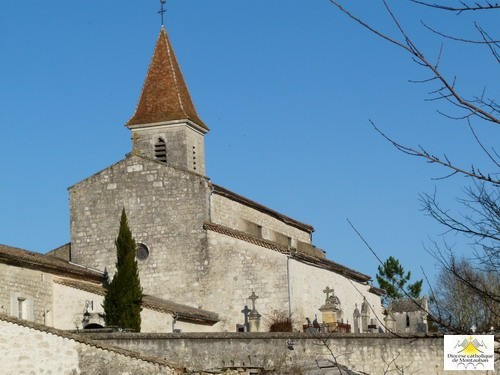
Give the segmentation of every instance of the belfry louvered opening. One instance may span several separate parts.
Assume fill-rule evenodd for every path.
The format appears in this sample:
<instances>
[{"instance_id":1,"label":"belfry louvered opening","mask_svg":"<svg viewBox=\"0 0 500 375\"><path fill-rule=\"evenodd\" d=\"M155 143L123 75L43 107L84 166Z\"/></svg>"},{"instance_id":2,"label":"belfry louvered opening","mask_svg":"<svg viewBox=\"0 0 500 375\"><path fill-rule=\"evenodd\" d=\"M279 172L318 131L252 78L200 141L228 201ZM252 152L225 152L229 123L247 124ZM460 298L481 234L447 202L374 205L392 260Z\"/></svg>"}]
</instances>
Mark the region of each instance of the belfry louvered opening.
<instances>
[{"instance_id":1,"label":"belfry louvered opening","mask_svg":"<svg viewBox=\"0 0 500 375\"><path fill-rule=\"evenodd\" d=\"M160 161L165 163L167 162L166 145L165 141L161 138L159 138L154 147L155 149L155 158Z\"/></svg>"}]
</instances>

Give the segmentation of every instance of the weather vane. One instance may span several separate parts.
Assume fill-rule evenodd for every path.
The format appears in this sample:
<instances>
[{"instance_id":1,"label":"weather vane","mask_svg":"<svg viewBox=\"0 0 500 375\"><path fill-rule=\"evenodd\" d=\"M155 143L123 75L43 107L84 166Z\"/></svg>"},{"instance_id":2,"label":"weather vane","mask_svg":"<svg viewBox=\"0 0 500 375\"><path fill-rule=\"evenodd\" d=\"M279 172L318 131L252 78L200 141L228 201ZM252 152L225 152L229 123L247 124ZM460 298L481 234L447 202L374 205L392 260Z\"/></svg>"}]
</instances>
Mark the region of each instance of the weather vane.
<instances>
[{"instance_id":1,"label":"weather vane","mask_svg":"<svg viewBox=\"0 0 500 375\"><path fill-rule=\"evenodd\" d=\"M166 0L160 0L161 6L160 10L158 12L161 16L161 23L163 27L164 25L164 15L166 12L164 6L166 2Z\"/></svg>"}]
</instances>

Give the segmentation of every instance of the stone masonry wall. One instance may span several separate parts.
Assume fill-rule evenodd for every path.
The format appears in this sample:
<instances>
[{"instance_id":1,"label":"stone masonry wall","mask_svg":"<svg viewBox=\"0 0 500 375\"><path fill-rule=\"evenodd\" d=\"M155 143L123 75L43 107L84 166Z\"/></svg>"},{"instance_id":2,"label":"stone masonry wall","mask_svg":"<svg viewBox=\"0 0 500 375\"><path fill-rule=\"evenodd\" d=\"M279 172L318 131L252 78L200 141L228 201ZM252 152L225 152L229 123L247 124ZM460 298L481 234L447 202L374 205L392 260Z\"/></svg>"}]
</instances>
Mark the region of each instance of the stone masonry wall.
<instances>
[{"instance_id":1,"label":"stone masonry wall","mask_svg":"<svg viewBox=\"0 0 500 375\"><path fill-rule=\"evenodd\" d=\"M202 284L203 308L209 310L217 312L221 320L218 327L222 331L236 332L236 325L245 323L242 311L246 304L251 310L252 304L248 298L254 291L259 297L256 302L256 308L263 317L261 330L265 330L265 320L273 310L287 311L286 257L279 253L265 248L214 232L208 231L208 260L207 271Z\"/></svg>"},{"instance_id":2,"label":"stone masonry wall","mask_svg":"<svg viewBox=\"0 0 500 375\"><path fill-rule=\"evenodd\" d=\"M434 336L422 337L398 337L382 334L370 334L319 336L305 334L279 333L238 333L220 333L215 334L147 335L135 335L131 334L119 335L92 336L101 342L140 352L144 354L160 356L177 363L182 363L189 369L213 369L225 367L261 367L279 374L293 373L289 369L300 371L302 367L313 368L317 360L328 360L333 361L335 356L339 364L344 365L349 369L369 375L402 374L401 369L407 374L438 375L452 375L457 372L443 370L443 338ZM462 371L463 375L487 374L494 375L495 371Z\"/></svg>"},{"instance_id":3,"label":"stone masonry wall","mask_svg":"<svg viewBox=\"0 0 500 375\"><path fill-rule=\"evenodd\" d=\"M69 330L80 329L82 328L83 314L86 301L92 302L93 308L89 308L89 313L103 313L104 311L102 305L104 297L90 292L74 288L55 282L52 284L53 290L53 305L55 314L54 317L54 327L58 329Z\"/></svg>"},{"instance_id":4,"label":"stone masonry wall","mask_svg":"<svg viewBox=\"0 0 500 375\"><path fill-rule=\"evenodd\" d=\"M181 123L177 125L157 126L150 128L134 129L133 134L133 152L139 155L145 156L152 159L155 159L154 147L160 137L166 142L167 164L179 168L205 175L205 165L204 136L200 133L188 127L187 125Z\"/></svg>"},{"instance_id":5,"label":"stone masonry wall","mask_svg":"<svg viewBox=\"0 0 500 375\"><path fill-rule=\"evenodd\" d=\"M241 224L240 219L245 219L254 223L262 226L262 232L263 238L273 241L274 237L271 231L275 231L291 238L292 238L292 245L296 247L296 241L299 240L303 242L310 243L311 241L309 233L284 223L275 218L250 207L244 205L222 196L215 194L211 194L211 203L210 207L211 211L211 221L218 224L237 230L243 231Z\"/></svg>"},{"instance_id":6,"label":"stone masonry wall","mask_svg":"<svg viewBox=\"0 0 500 375\"><path fill-rule=\"evenodd\" d=\"M197 307L199 303L196 291L206 268L206 233L202 225L208 218L208 188L206 179L198 175L167 166L162 163L136 156L131 156L70 188L71 239L72 245L72 259L76 263L93 267L102 270L106 267L112 277L114 273L116 258L115 239L118 233L120 214L124 206L133 235L138 243L143 243L149 247L149 258L138 262L141 284L145 293Z\"/></svg>"},{"instance_id":7,"label":"stone masonry wall","mask_svg":"<svg viewBox=\"0 0 500 375\"><path fill-rule=\"evenodd\" d=\"M183 373L161 359L150 359L120 350L98 345L80 340L74 336L57 330L47 330L42 327L27 326L22 323L18 323L3 319L0 315L0 352L2 356L0 363L0 371L1 375L39 374L84 375L127 375L131 374L138 375L150 375L161 374L170 375Z\"/></svg>"},{"instance_id":8,"label":"stone masonry wall","mask_svg":"<svg viewBox=\"0 0 500 375\"><path fill-rule=\"evenodd\" d=\"M204 142L204 136L197 132L191 129L187 129L186 134L187 160L188 169L199 174L206 175L205 157Z\"/></svg>"},{"instance_id":9,"label":"stone masonry wall","mask_svg":"<svg viewBox=\"0 0 500 375\"><path fill-rule=\"evenodd\" d=\"M25 316L23 318L42 324L51 324L52 300L52 275L38 271L9 265L0 263L0 313L6 314L12 316L17 316L18 298L25 298Z\"/></svg>"},{"instance_id":10,"label":"stone masonry wall","mask_svg":"<svg viewBox=\"0 0 500 375\"><path fill-rule=\"evenodd\" d=\"M46 253L46 255L54 256L55 257L66 260L67 261L71 261L71 245L72 244L68 243L66 244L61 246L57 248Z\"/></svg>"},{"instance_id":11,"label":"stone masonry wall","mask_svg":"<svg viewBox=\"0 0 500 375\"><path fill-rule=\"evenodd\" d=\"M261 331L266 331L274 309L288 313L288 296L287 255L212 231L208 231L208 241L209 245L207 273L202 284L203 308L218 312L221 318L220 331L236 331L236 324L245 323L241 312L246 304L250 309L252 305L248 298L254 291L259 297L256 302L256 308L262 316ZM373 310L371 316L379 327L383 318L380 297L368 292L370 286L347 278L334 272L290 259L288 267L292 313L295 329L300 331L308 316L312 321L317 314L319 322L323 321L319 309L325 302L326 295L322 291L328 286L333 289L340 300L344 315L343 321L353 325L353 313L357 302L359 311L365 296Z\"/></svg>"}]
</instances>

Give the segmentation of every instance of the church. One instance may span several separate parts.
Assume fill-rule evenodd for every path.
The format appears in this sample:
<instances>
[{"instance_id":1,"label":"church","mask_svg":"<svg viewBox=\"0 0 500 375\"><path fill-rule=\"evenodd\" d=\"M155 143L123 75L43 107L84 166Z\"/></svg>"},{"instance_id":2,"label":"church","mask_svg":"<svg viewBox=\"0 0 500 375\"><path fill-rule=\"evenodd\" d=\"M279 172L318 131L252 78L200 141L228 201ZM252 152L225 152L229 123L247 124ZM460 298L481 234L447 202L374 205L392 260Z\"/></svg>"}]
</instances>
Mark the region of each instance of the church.
<instances>
[{"instance_id":1,"label":"church","mask_svg":"<svg viewBox=\"0 0 500 375\"><path fill-rule=\"evenodd\" d=\"M274 313L284 313L292 318L294 331L303 331L312 320L330 325L330 331L355 332L377 332L383 329L382 291L370 285L370 277L326 258L325 252L313 245L313 227L220 186L206 175L204 138L210 129L199 116L183 76L166 29L162 26L135 110L126 125L131 132L132 148L124 159L69 187L71 232L71 242L44 255L0 245L0 313L65 330L100 327L104 325L102 303L105 292L103 285L105 275L112 277L115 271L116 254L115 241L118 232L120 213L125 208L131 230L137 243L136 256L143 293L142 332L215 332L266 331Z\"/></svg>"}]
</instances>

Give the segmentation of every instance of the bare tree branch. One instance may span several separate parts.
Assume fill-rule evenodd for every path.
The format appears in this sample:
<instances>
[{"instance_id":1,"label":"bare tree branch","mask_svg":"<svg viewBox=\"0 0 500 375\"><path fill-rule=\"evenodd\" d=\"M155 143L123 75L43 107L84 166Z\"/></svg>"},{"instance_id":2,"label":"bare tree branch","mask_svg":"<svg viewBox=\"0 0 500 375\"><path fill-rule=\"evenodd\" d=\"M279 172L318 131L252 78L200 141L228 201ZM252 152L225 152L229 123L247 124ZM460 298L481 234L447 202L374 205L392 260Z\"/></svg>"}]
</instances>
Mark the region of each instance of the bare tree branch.
<instances>
[{"instance_id":1,"label":"bare tree branch","mask_svg":"<svg viewBox=\"0 0 500 375\"><path fill-rule=\"evenodd\" d=\"M473 3L476 5L470 6L463 2L459 2L463 5L461 6L448 6L440 4L434 3L428 3L423 1L415 0L409 0L415 3L429 7L448 11L457 12L457 14L467 11L489 10L494 9L500 9L500 3L493 3L485 2L485 4Z\"/></svg>"},{"instance_id":2,"label":"bare tree branch","mask_svg":"<svg viewBox=\"0 0 500 375\"><path fill-rule=\"evenodd\" d=\"M496 48L500 48L497 41L493 41L491 37L475 22L474 23L474 24L476 28L482 36L483 40L488 46L493 56L494 56L498 63L500 63L500 56Z\"/></svg>"},{"instance_id":3,"label":"bare tree branch","mask_svg":"<svg viewBox=\"0 0 500 375\"><path fill-rule=\"evenodd\" d=\"M431 72L431 76L421 80L411 80L412 83L438 83L429 92L426 101L433 102L443 101L452 104L457 113L446 114L443 110L437 112L450 119L466 121L475 141L496 169L490 173L485 173L472 163L469 168L459 167L443 151L441 156L436 156L420 146L416 148L408 147L394 140L383 132L370 120L375 130L400 151L406 154L422 158L431 164L437 164L447 169L450 173L434 180L444 179L456 175L461 175L472 179L473 185L465 190L465 198L456 199L462 205L463 213L457 214L443 208L437 201L436 194L422 194L420 198L423 204L423 210L445 229L445 234L459 234L465 236L471 249L469 259L457 259L443 236L444 248L439 247L435 241L433 250L426 249L437 261L441 269L442 280L447 282L446 290L450 292L459 291L464 298L456 297L450 299L450 303L457 302L458 309L453 310L451 305L439 305L443 290L439 284L436 289L431 288L431 298L437 308L428 317L449 332L468 332L475 321L483 321L482 330L489 330L488 322L493 322L492 326L500 327L500 171L500 156L494 147L486 146L475 131L471 119L476 118L499 126L500 105L493 99L487 97L484 89L480 96L465 97L459 89L456 77L447 77L440 71L443 49L441 45L435 62L431 63L412 39L388 4L388 0L381 0L397 32L393 34L381 32L364 20L356 16L342 6L340 0L329 0L332 4L347 16L377 36L408 53L414 62ZM475 1L457 0L456 5L444 5L423 0L410 0L414 3L437 9L455 12L459 14L466 11L493 10L500 9L500 2L493 3L487 0ZM423 26L435 34L454 41L487 46L497 63L500 63L500 41L495 39L475 21L474 25L481 38L476 40L451 36L428 26L422 21ZM350 225L380 263L383 264L375 252L349 220ZM388 365L386 372L398 370L394 368L396 358L389 362L384 362ZM401 290L407 297L411 297L406 290Z\"/></svg>"},{"instance_id":4,"label":"bare tree branch","mask_svg":"<svg viewBox=\"0 0 500 375\"><path fill-rule=\"evenodd\" d=\"M471 177L478 180L483 181L497 185L500 185L500 179L493 178L489 175L484 175L472 167L470 171L458 167L453 164L445 157L446 160L442 160L436 156L428 153L425 149L421 148L421 151L400 144L395 141L389 137L384 133L376 126L371 119L370 122L376 131L383 137L388 141L394 145L398 150L408 155L420 157L428 160L429 163L434 163L439 164L452 170L456 172L451 174L452 175L458 173L468 177Z\"/></svg>"},{"instance_id":5,"label":"bare tree branch","mask_svg":"<svg viewBox=\"0 0 500 375\"><path fill-rule=\"evenodd\" d=\"M475 40L456 37L443 33L433 28L432 28L422 21L420 21L421 24L430 31L434 33L447 39L448 39L461 42L475 44L491 44L497 46L495 47L500 47L499 42L500 44L500 41L496 40L488 40L483 37L482 40Z\"/></svg>"},{"instance_id":6,"label":"bare tree branch","mask_svg":"<svg viewBox=\"0 0 500 375\"><path fill-rule=\"evenodd\" d=\"M422 210L447 229L443 234L452 233L463 234L473 242L469 243L473 249L474 261L476 268L500 276L500 193L498 187L486 188L485 184L476 184L464 190L467 198L457 198L458 203L464 207L467 214L457 215L443 209L437 200L436 194L421 194L420 198L422 205ZM453 253L445 241L445 245L449 251L445 258L441 252L432 252L433 257L439 260L441 265L448 270L453 262ZM500 298L500 290L494 298ZM438 248L436 243L434 248Z\"/></svg>"},{"instance_id":7,"label":"bare tree branch","mask_svg":"<svg viewBox=\"0 0 500 375\"><path fill-rule=\"evenodd\" d=\"M496 166L500 167L500 161L499 163L500 157L498 161L486 148L485 148L483 144L479 139L474 130L470 122L470 119L468 119L467 118L469 127L475 139L480 146L488 157Z\"/></svg>"},{"instance_id":8,"label":"bare tree branch","mask_svg":"<svg viewBox=\"0 0 500 375\"><path fill-rule=\"evenodd\" d=\"M463 258L457 260L450 246L445 243L447 254L443 254L441 248L433 240L434 250L426 248L427 252L436 259L441 266L441 271L437 283L437 291L433 304L434 312L440 317L441 321L448 321L451 326L463 331L468 331L473 324L481 331L488 332L491 326L497 326L500 321L499 298L500 279L498 274L494 274L489 271L482 271L472 266L470 261Z\"/></svg>"},{"instance_id":9,"label":"bare tree branch","mask_svg":"<svg viewBox=\"0 0 500 375\"><path fill-rule=\"evenodd\" d=\"M427 60L423 54L412 41L395 16L388 4L386 0L382 0L385 7L394 23L406 42L403 43L377 30L364 21L354 15L346 9L336 0L329 0L332 4L349 17L376 35L403 49L412 55L416 62L432 71L435 77L443 84L445 89L449 92L449 96L454 98L459 106L460 105L475 115L476 115L489 122L500 125L500 119L494 115L485 111L481 108L463 98L454 88L454 83L450 83L431 62Z\"/></svg>"}]
</instances>

